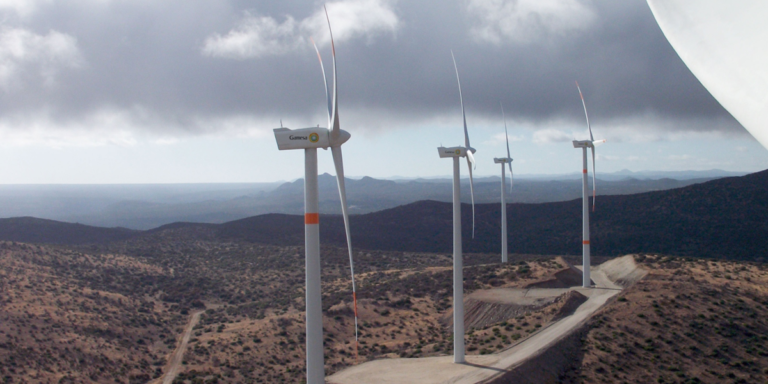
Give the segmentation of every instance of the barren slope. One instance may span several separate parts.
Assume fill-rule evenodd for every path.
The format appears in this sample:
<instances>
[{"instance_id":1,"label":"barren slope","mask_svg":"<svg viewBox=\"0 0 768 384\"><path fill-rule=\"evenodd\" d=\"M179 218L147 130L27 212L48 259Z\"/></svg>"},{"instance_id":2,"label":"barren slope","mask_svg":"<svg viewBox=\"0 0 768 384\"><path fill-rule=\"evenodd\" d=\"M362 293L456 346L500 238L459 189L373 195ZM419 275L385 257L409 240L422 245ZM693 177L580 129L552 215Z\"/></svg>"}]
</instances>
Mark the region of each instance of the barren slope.
<instances>
[{"instance_id":1,"label":"barren slope","mask_svg":"<svg viewBox=\"0 0 768 384\"><path fill-rule=\"evenodd\" d=\"M574 367L562 377L562 382L617 383L764 383L768 382L768 271L766 264L756 264L651 256L640 258L650 273L644 280L621 294L620 298L594 318L585 339L582 354L574 356Z\"/></svg>"}]
</instances>

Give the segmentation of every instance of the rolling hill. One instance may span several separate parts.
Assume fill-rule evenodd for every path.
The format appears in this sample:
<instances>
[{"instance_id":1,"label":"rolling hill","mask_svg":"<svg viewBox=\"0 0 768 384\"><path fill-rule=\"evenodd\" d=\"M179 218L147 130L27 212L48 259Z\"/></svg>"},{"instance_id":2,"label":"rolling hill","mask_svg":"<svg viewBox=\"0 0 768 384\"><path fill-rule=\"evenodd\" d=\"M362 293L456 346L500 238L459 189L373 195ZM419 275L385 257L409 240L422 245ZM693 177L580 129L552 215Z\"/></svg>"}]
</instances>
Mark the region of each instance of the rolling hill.
<instances>
[{"instance_id":1,"label":"rolling hill","mask_svg":"<svg viewBox=\"0 0 768 384\"><path fill-rule=\"evenodd\" d=\"M31 217L14 217L16 218L0 219L0 238L7 240L34 243L59 244L78 244L101 243L123 240L141 234L141 231L132 230L124 228L107 228L85 225L77 223L69 223Z\"/></svg>"},{"instance_id":2,"label":"rolling hill","mask_svg":"<svg viewBox=\"0 0 768 384\"><path fill-rule=\"evenodd\" d=\"M629 195L598 196L596 211L592 213L591 226L593 254L607 256L639 252L763 261L768 259L768 170L740 177L725 178L676 189ZM107 242L160 232L167 229L193 231L197 228L206 228L214 237L277 245L303 245L303 219L299 215L267 214L219 224L177 223L142 232L122 229L110 229L30 219L0 219L0 240L77 244ZM391 209L351 216L353 247L362 249L429 252L451 252L451 204L433 201L421 201ZM564 202L508 205L510 253L580 255L581 217L581 199ZM471 206L464 204L462 210L465 252L485 253L498 251L500 238L500 214L498 204L476 204L476 230L472 239ZM344 245L344 234L342 221L339 215L322 215L321 240L324 244Z\"/></svg>"},{"instance_id":3,"label":"rolling hill","mask_svg":"<svg viewBox=\"0 0 768 384\"><path fill-rule=\"evenodd\" d=\"M209 190L193 193L200 186L178 187L174 191L190 191L173 195L157 193L161 186L148 186L134 193L112 194L99 190L102 194L90 193L87 185L77 194L67 189L54 188L46 194L28 197L35 190L24 190L23 199L16 195L6 196L8 192L0 188L0 216L29 216L108 227L117 226L144 230L179 221L207 223L221 223L267 213L301 214L303 210L303 179L272 186L242 186L222 185L222 191ZM402 181L383 180L366 177L360 179L347 179L347 191L351 214L364 214L424 200L451 202L452 194L449 179L421 179ZM518 178L515 182L515 193L509 196L508 202L535 203L565 201L580 197L582 186L574 174L568 177L555 180ZM628 194L677 188L713 179L703 177L676 180L670 178L648 179L633 178L634 174L625 174L620 179L598 180L599 192L608 195ZM324 174L319 176L319 207L322 214L340 214L340 205L335 176ZM500 177L475 178L475 201L479 203L499 202L500 198ZM463 179L462 188L469 189L468 179ZM470 201L469 194L461 198L466 204Z\"/></svg>"},{"instance_id":4,"label":"rolling hill","mask_svg":"<svg viewBox=\"0 0 768 384\"><path fill-rule=\"evenodd\" d=\"M746 176L721 179L677 189L631 195L598 196L596 210L592 213L591 226L593 254L607 256L638 252L649 252L676 255L766 261L768 256L768 170ZM385 250L434 252L451 252L451 204L432 201L422 201L386 210L351 217L353 245L359 248ZM566 202L535 204L508 204L510 252L525 254L581 254L581 199ZM277 215L263 215L222 224L216 228L219 236L271 244L301 244L304 235L301 216ZM498 204L480 204L476 206L476 228L473 240L471 226L471 206L464 204L462 208L464 245L465 252L497 252L500 247L500 214ZM328 215L322 218L321 242L340 245L345 244L341 217Z\"/></svg>"}]
</instances>

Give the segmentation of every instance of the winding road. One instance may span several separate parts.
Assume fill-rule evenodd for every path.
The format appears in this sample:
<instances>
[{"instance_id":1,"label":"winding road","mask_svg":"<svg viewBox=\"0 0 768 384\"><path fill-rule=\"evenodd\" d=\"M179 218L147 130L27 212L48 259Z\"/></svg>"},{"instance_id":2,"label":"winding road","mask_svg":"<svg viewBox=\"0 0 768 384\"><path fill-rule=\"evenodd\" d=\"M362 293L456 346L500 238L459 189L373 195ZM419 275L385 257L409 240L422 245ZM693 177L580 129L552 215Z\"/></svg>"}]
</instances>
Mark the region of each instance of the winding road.
<instances>
[{"instance_id":1,"label":"winding road","mask_svg":"<svg viewBox=\"0 0 768 384\"><path fill-rule=\"evenodd\" d=\"M571 287L589 298L571 315L556 322L509 349L490 355L476 355L466 356L466 364L453 364L453 356L405 359L384 359L367 362L338 372L327 379L329 383L338 384L364 383L375 384L392 384L413 383L436 384L440 383L473 384L483 382L503 374L530 358L536 356L583 325L588 319L612 297L620 292L622 288L609 278L618 273L622 275L630 271L620 271L626 267L631 270L634 266L634 261L623 260L619 258L605 264L613 264L604 270L600 268L593 269L592 278L596 285L592 288Z\"/></svg>"}]
</instances>

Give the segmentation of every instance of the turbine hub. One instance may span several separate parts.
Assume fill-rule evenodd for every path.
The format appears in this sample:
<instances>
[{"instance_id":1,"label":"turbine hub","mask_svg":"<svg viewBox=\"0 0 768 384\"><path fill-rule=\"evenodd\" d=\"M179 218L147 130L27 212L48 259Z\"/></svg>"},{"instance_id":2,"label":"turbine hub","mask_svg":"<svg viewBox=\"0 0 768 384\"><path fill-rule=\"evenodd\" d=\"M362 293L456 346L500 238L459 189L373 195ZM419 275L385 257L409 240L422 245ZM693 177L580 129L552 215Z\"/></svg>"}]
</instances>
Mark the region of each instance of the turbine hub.
<instances>
[{"instance_id":1,"label":"turbine hub","mask_svg":"<svg viewBox=\"0 0 768 384\"><path fill-rule=\"evenodd\" d=\"M329 138L330 146L339 146L343 144L348 141L351 137L351 134L344 130L339 129L339 133L338 137L334 138L332 132L329 132Z\"/></svg>"}]
</instances>

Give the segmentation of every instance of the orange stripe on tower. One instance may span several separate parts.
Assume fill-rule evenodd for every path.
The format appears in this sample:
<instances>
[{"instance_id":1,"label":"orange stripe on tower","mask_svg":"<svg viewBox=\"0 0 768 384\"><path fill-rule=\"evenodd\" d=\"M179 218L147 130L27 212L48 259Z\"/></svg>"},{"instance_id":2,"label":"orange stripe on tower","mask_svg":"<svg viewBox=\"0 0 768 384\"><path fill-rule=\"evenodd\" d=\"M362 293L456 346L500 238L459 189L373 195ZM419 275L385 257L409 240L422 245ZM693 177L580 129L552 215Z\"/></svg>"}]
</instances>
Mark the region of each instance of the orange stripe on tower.
<instances>
[{"instance_id":1,"label":"orange stripe on tower","mask_svg":"<svg viewBox=\"0 0 768 384\"><path fill-rule=\"evenodd\" d=\"M583 169L583 173L585 173L586 175L587 171L586 169L585 169Z\"/></svg>"},{"instance_id":2,"label":"orange stripe on tower","mask_svg":"<svg viewBox=\"0 0 768 384\"><path fill-rule=\"evenodd\" d=\"M585 240L584 242L583 240L583 244L589 245L590 243L590 241L589 240Z\"/></svg>"},{"instance_id":3,"label":"orange stripe on tower","mask_svg":"<svg viewBox=\"0 0 768 384\"><path fill-rule=\"evenodd\" d=\"M319 224L319 213L305 213L305 224Z\"/></svg>"}]
</instances>

